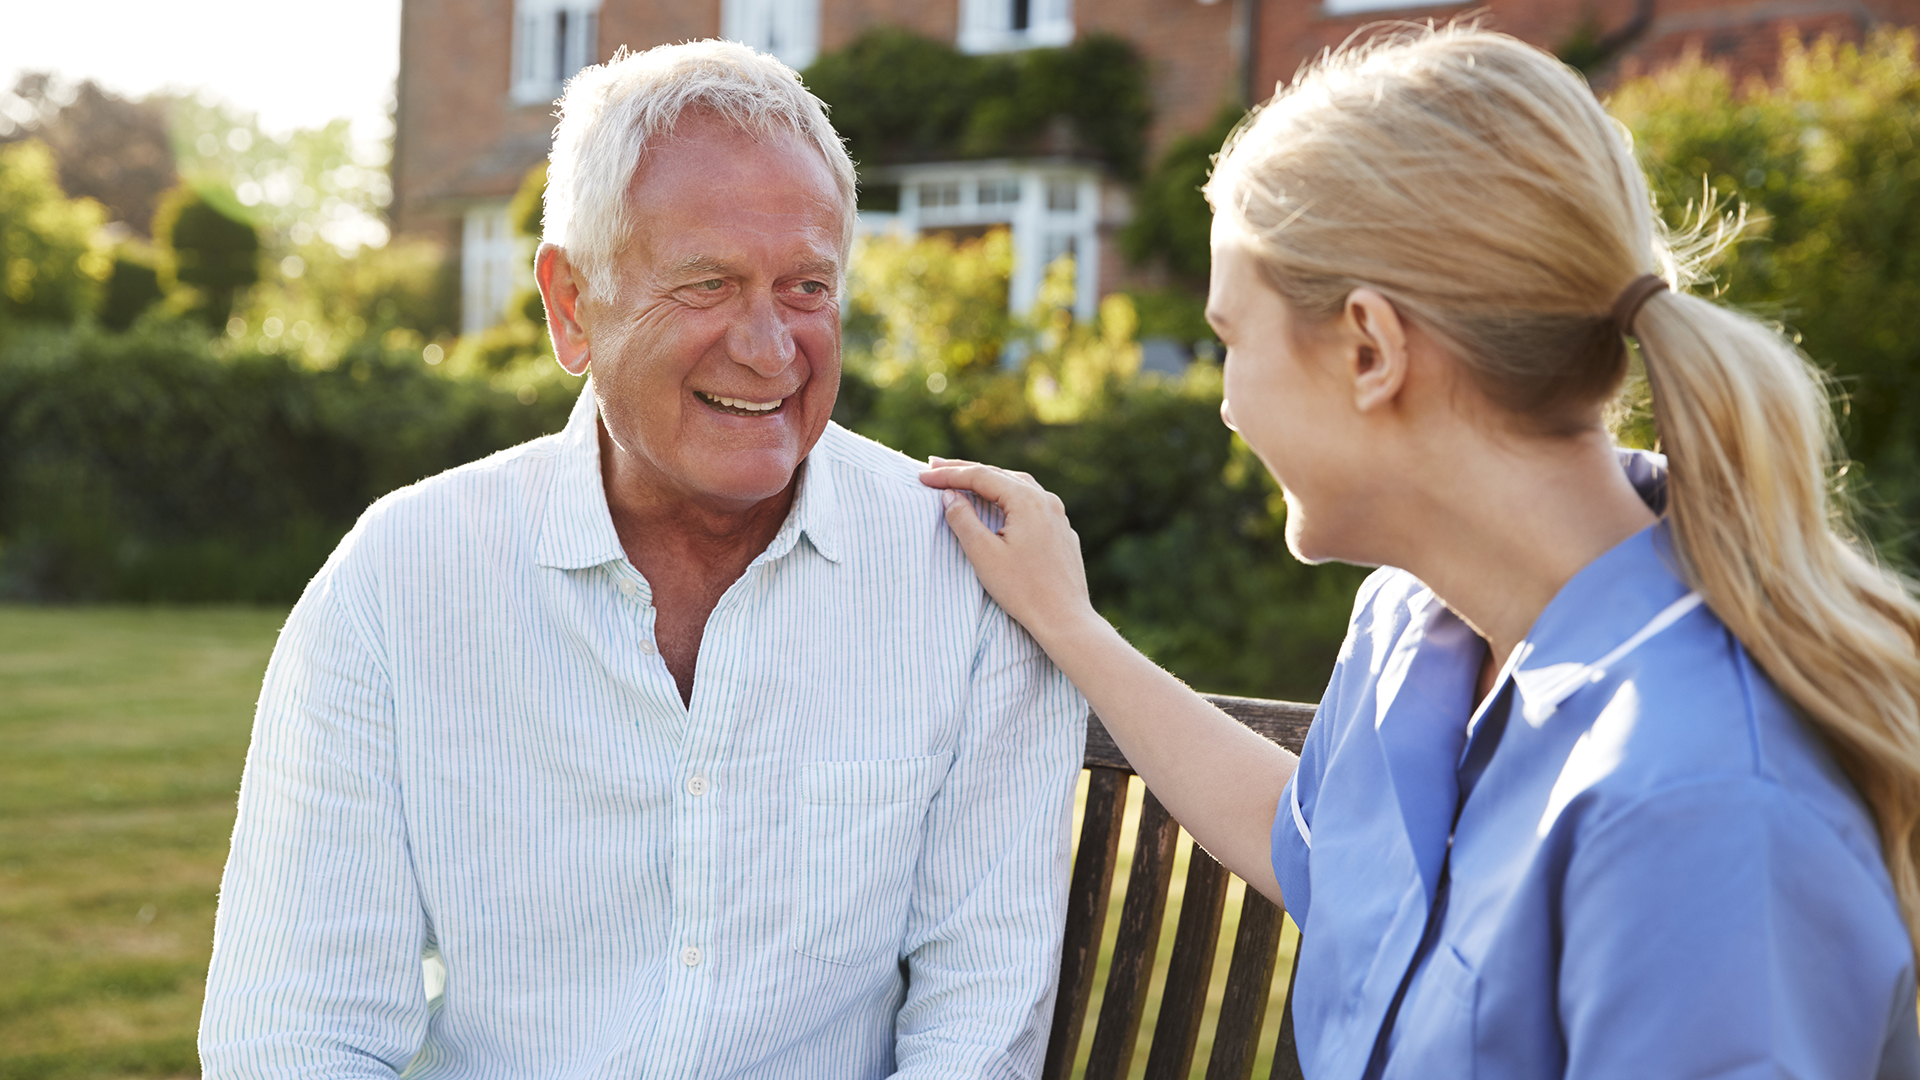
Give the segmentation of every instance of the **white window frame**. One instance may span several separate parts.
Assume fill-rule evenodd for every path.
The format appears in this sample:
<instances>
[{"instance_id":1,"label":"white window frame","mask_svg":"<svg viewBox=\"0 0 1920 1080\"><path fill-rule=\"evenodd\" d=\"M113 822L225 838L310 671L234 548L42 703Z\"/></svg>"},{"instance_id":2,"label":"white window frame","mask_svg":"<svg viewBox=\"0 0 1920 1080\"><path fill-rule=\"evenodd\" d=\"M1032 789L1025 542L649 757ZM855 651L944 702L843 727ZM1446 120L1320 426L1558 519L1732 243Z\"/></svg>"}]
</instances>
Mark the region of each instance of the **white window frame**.
<instances>
[{"instance_id":1,"label":"white window frame","mask_svg":"<svg viewBox=\"0 0 1920 1080\"><path fill-rule=\"evenodd\" d=\"M796 70L804 69L817 58L820 44L820 0L721 0L721 37L745 44L774 56Z\"/></svg>"},{"instance_id":2,"label":"white window frame","mask_svg":"<svg viewBox=\"0 0 1920 1080\"><path fill-rule=\"evenodd\" d=\"M961 51L974 54L1014 51L1031 48L1064 46L1071 43L1074 37L1072 0L961 0L958 46ZM1021 7L1026 11L1027 25L1023 28L1015 26L1016 13Z\"/></svg>"},{"instance_id":3,"label":"white window frame","mask_svg":"<svg viewBox=\"0 0 1920 1080\"><path fill-rule=\"evenodd\" d=\"M1094 166L1070 163L1005 160L925 164L878 170L864 180L901 184L898 212L861 212L858 226L863 234L889 233L912 236L928 230L1004 224L1010 228L1015 263L1009 285L1009 308L1017 314L1029 313L1038 297L1051 253L1070 247L1075 258L1075 319L1092 320L1098 310L1100 171ZM935 197L923 202L923 191Z\"/></svg>"},{"instance_id":4,"label":"white window frame","mask_svg":"<svg viewBox=\"0 0 1920 1080\"><path fill-rule=\"evenodd\" d=\"M515 104L549 103L559 97L568 78L598 60L598 25L600 0L516 0L512 33L510 95Z\"/></svg>"},{"instance_id":5,"label":"white window frame","mask_svg":"<svg viewBox=\"0 0 1920 1080\"><path fill-rule=\"evenodd\" d=\"M508 303L519 289L532 285L531 252L526 238L515 235L509 215L509 202L503 199L470 205L463 216L461 255L461 324L463 333L479 333L503 321Z\"/></svg>"}]
</instances>

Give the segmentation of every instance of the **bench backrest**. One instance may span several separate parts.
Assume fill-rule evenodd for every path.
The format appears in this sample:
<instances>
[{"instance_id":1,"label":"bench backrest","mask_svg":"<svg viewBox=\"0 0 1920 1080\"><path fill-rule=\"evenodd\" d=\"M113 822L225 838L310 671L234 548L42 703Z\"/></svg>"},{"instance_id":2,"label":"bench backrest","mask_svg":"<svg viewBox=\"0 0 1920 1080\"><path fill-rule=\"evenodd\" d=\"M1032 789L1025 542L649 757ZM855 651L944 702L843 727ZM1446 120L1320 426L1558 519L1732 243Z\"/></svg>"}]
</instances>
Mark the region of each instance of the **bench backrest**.
<instances>
[{"instance_id":1,"label":"bench backrest","mask_svg":"<svg viewBox=\"0 0 1920 1080\"><path fill-rule=\"evenodd\" d=\"M1085 810L1072 872L1055 1013L1042 1080L1068 1080L1085 1026L1113 884L1132 769L1096 716L1090 716L1085 763L1089 776ZM1137 1044L1167 906L1179 827L1150 792L1143 799L1118 929L1084 1074L1086 1080L1120 1080L1128 1075ZM1188 1078L1199 1038L1231 874L1196 846L1191 853L1159 1010L1147 1052L1146 1080ZM1245 889L1205 1080L1248 1080L1254 1067L1276 971L1284 915L1253 889ZM1297 753L1314 712L1312 705L1209 695L1212 702L1253 730ZM1300 1077L1289 1002L1275 1036L1271 1080ZM1293 971L1285 972L1290 999Z\"/></svg>"}]
</instances>

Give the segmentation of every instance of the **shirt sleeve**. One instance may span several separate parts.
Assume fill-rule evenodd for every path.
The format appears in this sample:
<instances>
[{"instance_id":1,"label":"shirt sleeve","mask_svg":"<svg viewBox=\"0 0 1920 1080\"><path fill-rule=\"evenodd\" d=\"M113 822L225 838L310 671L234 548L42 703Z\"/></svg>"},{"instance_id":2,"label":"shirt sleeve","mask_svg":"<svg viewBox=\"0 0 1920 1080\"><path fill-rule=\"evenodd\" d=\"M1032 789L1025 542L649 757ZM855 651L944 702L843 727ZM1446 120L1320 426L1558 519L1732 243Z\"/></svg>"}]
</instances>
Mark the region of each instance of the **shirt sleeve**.
<instances>
[{"instance_id":1,"label":"shirt sleeve","mask_svg":"<svg viewBox=\"0 0 1920 1080\"><path fill-rule=\"evenodd\" d=\"M1086 708L1084 701L1020 627L997 606L988 603L965 716L950 772L929 810L903 948L909 987L895 1024L898 1078L1033 1077L1039 1072L1049 1033L1063 923L1073 798L1084 755Z\"/></svg>"},{"instance_id":2,"label":"shirt sleeve","mask_svg":"<svg viewBox=\"0 0 1920 1080\"><path fill-rule=\"evenodd\" d=\"M396 774L393 736L394 702L389 676L368 632L370 606L353 595L344 556L355 540L352 536L310 586L282 631L267 672L241 787L237 823L222 884L199 1040L206 1077L392 1078L406 1066L423 1041L428 1015L420 961L427 930L411 865Z\"/></svg>"},{"instance_id":3,"label":"shirt sleeve","mask_svg":"<svg viewBox=\"0 0 1920 1080\"><path fill-rule=\"evenodd\" d=\"M1892 898L1822 820L1769 782L1744 778L1690 784L1646 797L1576 842L1565 881L1563 954L1558 1006L1568 1045L1568 1080L1623 1077L1674 1078L1874 1077L1882 1074L1883 1057L1900 1049L1899 1024L1913 1025L1912 953L1887 910Z\"/></svg>"}]
</instances>

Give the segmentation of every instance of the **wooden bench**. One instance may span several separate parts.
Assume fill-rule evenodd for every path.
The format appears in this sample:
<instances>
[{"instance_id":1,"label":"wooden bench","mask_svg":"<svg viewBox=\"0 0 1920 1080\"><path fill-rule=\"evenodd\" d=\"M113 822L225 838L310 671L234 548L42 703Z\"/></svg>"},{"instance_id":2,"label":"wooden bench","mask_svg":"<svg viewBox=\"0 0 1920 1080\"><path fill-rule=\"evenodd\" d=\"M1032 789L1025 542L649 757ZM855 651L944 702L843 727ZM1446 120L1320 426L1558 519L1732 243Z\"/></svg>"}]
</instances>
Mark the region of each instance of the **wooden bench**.
<instances>
[{"instance_id":1,"label":"wooden bench","mask_svg":"<svg viewBox=\"0 0 1920 1080\"><path fill-rule=\"evenodd\" d=\"M1069 1080L1086 1022L1114 878L1132 769L1096 716L1089 719L1085 766L1089 774L1084 816L1071 878L1057 1001L1042 1080ZM1084 1075L1087 1080L1121 1080L1130 1074L1167 906L1179 827L1150 792L1143 799L1118 929ZM1197 846L1191 851L1170 961L1144 1067L1147 1080L1189 1078L1201 1028L1231 874ZM1247 1080L1252 1074L1276 971L1284 915L1275 905L1248 887L1244 894L1205 1080ZM1209 695L1210 701L1252 729L1297 754L1314 712L1312 705ZM1274 1038L1270 1080L1301 1078L1289 1002ZM1293 972L1286 973L1289 999Z\"/></svg>"}]
</instances>

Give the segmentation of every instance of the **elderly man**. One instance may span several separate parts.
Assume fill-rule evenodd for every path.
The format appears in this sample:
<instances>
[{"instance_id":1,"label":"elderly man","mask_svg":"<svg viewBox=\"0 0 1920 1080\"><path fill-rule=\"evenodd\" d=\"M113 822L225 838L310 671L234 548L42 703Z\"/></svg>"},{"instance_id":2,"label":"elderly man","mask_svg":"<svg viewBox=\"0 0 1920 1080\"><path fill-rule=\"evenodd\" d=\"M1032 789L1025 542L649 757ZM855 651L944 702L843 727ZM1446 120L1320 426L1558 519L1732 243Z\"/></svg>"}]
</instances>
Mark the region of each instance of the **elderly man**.
<instances>
[{"instance_id":1,"label":"elderly man","mask_svg":"<svg viewBox=\"0 0 1920 1080\"><path fill-rule=\"evenodd\" d=\"M1066 828L1083 735L1081 701L1025 635L985 597L912 462L829 423L839 372L838 312L853 219L853 168L818 103L779 62L736 45L707 42L654 49L581 74L563 102L537 270L559 363L592 377L564 431L394 493L370 509L302 596L266 675L221 902L200 1043L208 1077L393 1077L1014 1077L1035 1075L1044 1048L1064 895Z\"/></svg>"}]
</instances>

